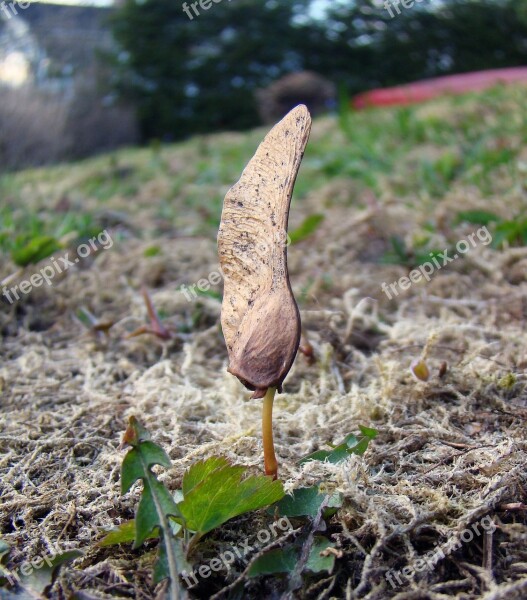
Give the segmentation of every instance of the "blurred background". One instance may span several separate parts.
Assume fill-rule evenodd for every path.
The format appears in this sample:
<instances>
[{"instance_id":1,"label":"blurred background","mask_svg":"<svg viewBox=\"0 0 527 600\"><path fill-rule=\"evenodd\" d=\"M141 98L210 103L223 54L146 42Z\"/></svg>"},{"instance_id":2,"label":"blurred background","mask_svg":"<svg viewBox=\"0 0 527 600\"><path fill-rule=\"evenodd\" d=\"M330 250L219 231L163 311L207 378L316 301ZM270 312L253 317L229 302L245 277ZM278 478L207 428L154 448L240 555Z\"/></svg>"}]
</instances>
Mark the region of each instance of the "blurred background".
<instances>
[{"instance_id":1,"label":"blurred background","mask_svg":"<svg viewBox=\"0 0 527 600\"><path fill-rule=\"evenodd\" d=\"M527 0L445 0L416 2L407 8L394 1L354 0L225 0L211 4L207 10L174 0L58 1L17 4L0 3L0 169L11 170L85 157L125 145L167 142L188 138L194 134L247 129L277 120L292 106L303 100L315 114L335 110L359 92L436 76L488 69L527 65Z\"/></svg>"}]
</instances>

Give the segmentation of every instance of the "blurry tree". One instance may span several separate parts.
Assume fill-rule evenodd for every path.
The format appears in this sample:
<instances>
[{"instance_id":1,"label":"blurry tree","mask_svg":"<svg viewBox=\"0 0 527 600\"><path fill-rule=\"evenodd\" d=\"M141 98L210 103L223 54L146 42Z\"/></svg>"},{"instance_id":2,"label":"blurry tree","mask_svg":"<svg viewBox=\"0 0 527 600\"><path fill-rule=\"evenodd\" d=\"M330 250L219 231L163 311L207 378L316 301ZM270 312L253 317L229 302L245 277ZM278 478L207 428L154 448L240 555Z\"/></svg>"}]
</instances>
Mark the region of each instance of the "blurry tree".
<instances>
[{"instance_id":1,"label":"blurry tree","mask_svg":"<svg viewBox=\"0 0 527 600\"><path fill-rule=\"evenodd\" d=\"M328 4L326 19L308 18L311 0L244 0L211 2L207 12L197 5L200 14L190 19L179 0L123 0L113 20L114 34L121 50L114 56L117 89L137 103L144 138L178 139L195 133L247 128L259 123L254 91L265 87L287 73L304 70L320 73L350 93L445 74L527 64L527 0L444 0L440 3L425 0L405 10L399 2L400 14L391 17L382 0L342 0Z\"/></svg>"},{"instance_id":2,"label":"blurry tree","mask_svg":"<svg viewBox=\"0 0 527 600\"><path fill-rule=\"evenodd\" d=\"M523 65L527 64L527 35L526 0L444 0L440 3L424 1L405 10L399 2L400 15L393 6L397 3L391 2L393 18L383 3L372 0L338 3L329 13L328 32L337 47L333 69L324 71L336 76L353 92L377 86L393 85L429 77L480 70Z\"/></svg>"},{"instance_id":3,"label":"blurry tree","mask_svg":"<svg viewBox=\"0 0 527 600\"><path fill-rule=\"evenodd\" d=\"M310 0L296 0L289 2L250 0L214 3L207 12L196 5L201 14L190 19L182 9L182 3L171 0L147 0L143 2L126 0L113 20L114 34L122 50L116 57L119 89L137 101L144 137L178 138L197 132L209 132L220 129L243 129L259 123L254 95L255 88L264 87L282 75L302 68L303 37L313 25L293 23L296 16L307 10Z\"/></svg>"}]
</instances>

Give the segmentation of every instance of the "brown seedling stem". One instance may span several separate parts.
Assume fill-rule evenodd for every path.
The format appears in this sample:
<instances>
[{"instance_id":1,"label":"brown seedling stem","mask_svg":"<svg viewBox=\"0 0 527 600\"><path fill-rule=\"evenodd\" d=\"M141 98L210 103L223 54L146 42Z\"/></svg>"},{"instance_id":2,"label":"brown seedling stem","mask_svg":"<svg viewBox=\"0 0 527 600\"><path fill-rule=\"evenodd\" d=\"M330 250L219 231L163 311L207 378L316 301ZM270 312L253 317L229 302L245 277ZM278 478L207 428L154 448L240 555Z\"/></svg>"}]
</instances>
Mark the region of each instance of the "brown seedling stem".
<instances>
[{"instance_id":1,"label":"brown seedling stem","mask_svg":"<svg viewBox=\"0 0 527 600\"><path fill-rule=\"evenodd\" d=\"M278 466L277 460L275 455L273 438L272 417L273 405L276 388L268 388L263 401L262 424L262 428L264 455L264 465L266 475L272 475L274 480L277 478Z\"/></svg>"}]
</instances>

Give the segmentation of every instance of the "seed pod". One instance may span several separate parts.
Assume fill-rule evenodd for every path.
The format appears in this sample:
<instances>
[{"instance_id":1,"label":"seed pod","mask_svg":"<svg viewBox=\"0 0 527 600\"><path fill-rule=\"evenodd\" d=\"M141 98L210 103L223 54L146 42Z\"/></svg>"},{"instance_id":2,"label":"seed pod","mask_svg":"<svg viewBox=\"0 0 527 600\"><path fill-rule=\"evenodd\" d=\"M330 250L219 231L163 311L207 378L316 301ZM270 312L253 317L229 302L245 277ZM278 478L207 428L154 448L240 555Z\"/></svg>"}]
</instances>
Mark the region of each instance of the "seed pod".
<instances>
[{"instance_id":1,"label":"seed pod","mask_svg":"<svg viewBox=\"0 0 527 600\"><path fill-rule=\"evenodd\" d=\"M444 377L448 369L448 365L446 361L443 361L440 366L439 369L439 377L442 378Z\"/></svg>"},{"instance_id":2,"label":"seed pod","mask_svg":"<svg viewBox=\"0 0 527 600\"><path fill-rule=\"evenodd\" d=\"M286 244L289 209L293 188L311 128L311 117L306 107L300 104L269 132L244 170L239 181L229 190L225 198L218 237L219 258L224 277L224 292L221 321L229 356L229 372L236 376L248 389L255 391L253 398L264 397L267 388L276 387L280 392L282 383L290 369L298 349L300 334L300 316L290 285L287 264Z\"/></svg>"},{"instance_id":3,"label":"seed pod","mask_svg":"<svg viewBox=\"0 0 527 600\"><path fill-rule=\"evenodd\" d=\"M428 381L430 376L430 372L428 367L426 363L421 359L415 359L411 364L410 368L411 372L415 379L422 381Z\"/></svg>"}]
</instances>

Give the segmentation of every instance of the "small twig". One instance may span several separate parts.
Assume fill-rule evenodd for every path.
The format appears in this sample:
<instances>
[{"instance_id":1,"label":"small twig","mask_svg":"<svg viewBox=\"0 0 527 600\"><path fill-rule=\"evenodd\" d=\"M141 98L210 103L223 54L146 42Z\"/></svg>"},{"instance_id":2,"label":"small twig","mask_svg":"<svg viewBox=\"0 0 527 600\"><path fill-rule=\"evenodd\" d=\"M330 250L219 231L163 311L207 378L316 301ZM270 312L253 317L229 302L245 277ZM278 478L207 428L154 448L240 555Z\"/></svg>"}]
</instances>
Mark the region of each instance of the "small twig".
<instances>
[{"instance_id":1,"label":"small twig","mask_svg":"<svg viewBox=\"0 0 527 600\"><path fill-rule=\"evenodd\" d=\"M443 298L435 296L429 295L424 295L424 299L432 303L445 305L446 306L454 306L477 307L485 307L487 303L483 301L474 300L466 299L461 299Z\"/></svg>"},{"instance_id":2,"label":"small twig","mask_svg":"<svg viewBox=\"0 0 527 600\"><path fill-rule=\"evenodd\" d=\"M337 365L334 361L332 361L331 366L331 370L336 380L339 393L344 394L346 393L344 382L341 374Z\"/></svg>"},{"instance_id":3,"label":"small twig","mask_svg":"<svg viewBox=\"0 0 527 600\"><path fill-rule=\"evenodd\" d=\"M416 348L421 349L427 344L423 342L424 343L419 343L406 345L399 347L385 350L385 352L390 353L395 353ZM435 345L429 350L444 350L453 352L459 354L463 354L468 353L466 349L452 347L450 346L439 345ZM477 353L472 355L472 356L484 359L493 362L499 366L500 366L509 370L510 366L495 359L484 355L479 353Z\"/></svg>"},{"instance_id":4,"label":"small twig","mask_svg":"<svg viewBox=\"0 0 527 600\"><path fill-rule=\"evenodd\" d=\"M478 447L476 446L470 445L462 443L451 442L444 440L437 440L442 444L453 448L460 449L475 449Z\"/></svg>"},{"instance_id":5,"label":"small twig","mask_svg":"<svg viewBox=\"0 0 527 600\"><path fill-rule=\"evenodd\" d=\"M484 569L488 571L492 577L493 555L493 530L487 530L484 532L483 545L483 550L482 565Z\"/></svg>"},{"instance_id":6,"label":"small twig","mask_svg":"<svg viewBox=\"0 0 527 600\"><path fill-rule=\"evenodd\" d=\"M333 589L337 580L337 575L333 575L330 577L322 580L313 585L313 586L309 591L315 591L316 589L321 587L327 583L329 584L316 598L316 600L324 600L329 594Z\"/></svg>"},{"instance_id":7,"label":"small twig","mask_svg":"<svg viewBox=\"0 0 527 600\"><path fill-rule=\"evenodd\" d=\"M453 445L456 443L449 443L442 440L437 440L441 443L454 447L459 447L465 449L457 453L444 458L438 463L429 469L419 475L425 475L437 468L456 458L464 455L473 450L478 450L491 447L493 448L496 446L493 444L489 444L478 446L470 446L461 444Z\"/></svg>"},{"instance_id":8,"label":"small twig","mask_svg":"<svg viewBox=\"0 0 527 600\"><path fill-rule=\"evenodd\" d=\"M497 509L503 511L522 511L527 510L527 505L520 502L516 502L514 503L505 503L498 506Z\"/></svg>"},{"instance_id":9,"label":"small twig","mask_svg":"<svg viewBox=\"0 0 527 600\"><path fill-rule=\"evenodd\" d=\"M55 542L56 543L58 543L67 529L72 524L76 517L76 507L73 501L70 505L68 519L66 523L59 534Z\"/></svg>"},{"instance_id":10,"label":"small twig","mask_svg":"<svg viewBox=\"0 0 527 600\"><path fill-rule=\"evenodd\" d=\"M493 411L501 414L517 418L523 419L527 419L527 414L521 414L520 411L520 407L518 407L518 413L514 413L503 410L502 409L494 408Z\"/></svg>"}]
</instances>

